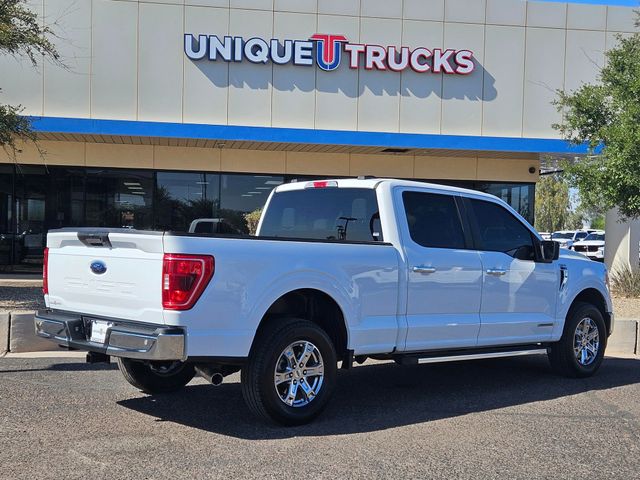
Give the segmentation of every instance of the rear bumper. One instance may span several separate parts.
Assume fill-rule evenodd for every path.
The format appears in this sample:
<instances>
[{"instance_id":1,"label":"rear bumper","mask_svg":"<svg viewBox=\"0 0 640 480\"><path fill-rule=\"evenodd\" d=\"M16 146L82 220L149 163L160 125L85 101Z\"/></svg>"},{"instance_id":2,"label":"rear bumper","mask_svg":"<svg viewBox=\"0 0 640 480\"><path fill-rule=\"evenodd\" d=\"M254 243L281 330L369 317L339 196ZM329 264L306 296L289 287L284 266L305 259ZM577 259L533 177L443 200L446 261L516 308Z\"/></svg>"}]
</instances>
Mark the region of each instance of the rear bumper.
<instances>
[{"instance_id":1,"label":"rear bumper","mask_svg":"<svg viewBox=\"0 0 640 480\"><path fill-rule=\"evenodd\" d=\"M185 361L186 357L186 334L184 329L176 327L160 327L114 319L102 319L94 317L88 317L78 314L48 310L40 310L35 315L35 330L37 335L65 347L104 354L112 356L154 361L179 360ZM104 343L98 343L90 341L90 331L91 319L106 320L112 324L108 329Z\"/></svg>"}]
</instances>

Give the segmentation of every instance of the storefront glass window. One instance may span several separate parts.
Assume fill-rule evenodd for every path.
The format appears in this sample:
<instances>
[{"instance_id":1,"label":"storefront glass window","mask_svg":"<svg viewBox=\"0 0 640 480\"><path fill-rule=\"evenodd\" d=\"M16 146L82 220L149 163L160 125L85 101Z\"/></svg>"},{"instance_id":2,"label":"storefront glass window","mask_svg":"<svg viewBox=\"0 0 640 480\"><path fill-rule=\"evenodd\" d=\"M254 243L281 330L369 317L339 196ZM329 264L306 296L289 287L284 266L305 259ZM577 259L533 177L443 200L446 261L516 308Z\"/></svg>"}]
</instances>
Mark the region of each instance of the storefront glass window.
<instances>
[{"instance_id":1,"label":"storefront glass window","mask_svg":"<svg viewBox=\"0 0 640 480\"><path fill-rule=\"evenodd\" d=\"M198 233L236 234L249 232L244 215L263 207L272 189L286 181L307 181L319 177L239 174L222 174L198 172L155 172L151 170L137 170L2 164L0 168L0 265L11 265L36 270L40 268L48 229L86 226L187 231L194 220L202 220L193 226ZM535 184L440 181L493 194L503 199L532 223Z\"/></svg>"},{"instance_id":2,"label":"storefront glass window","mask_svg":"<svg viewBox=\"0 0 640 480\"><path fill-rule=\"evenodd\" d=\"M534 219L535 184L501 183L477 183L476 189L496 196L500 198L510 205L533 226Z\"/></svg>"},{"instance_id":3,"label":"storefront glass window","mask_svg":"<svg viewBox=\"0 0 640 480\"><path fill-rule=\"evenodd\" d=\"M46 225L47 229L51 229L67 227L77 227L84 226L84 192L85 168L50 168L48 177L50 181L47 195L46 214Z\"/></svg>"},{"instance_id":4,"label":"storefront glass window","mask_svg":"<svg viewBox=\"0 0 640 480\"><path fill-rule=\"evenodd\" d=\"M285 182L284 177L280 176L256 175L237 175L227 174L221 176L221 186L220 191L221 195L219 216L224 219L237 230L242 233L248 233L248 228L245 220L244 215L264 206L272 189Z\"/></svg>"},{"instance_id":5,"label":"storefront glass window","mask_svg":"<svg viewBox=\"0 0 640 480\"><path fill-rule=\"evenodd\" d=\"M49 171L45 166L16 165L16 193L15 198L16 226L14 244L14 262L26 265L40 265L42 261L47 229L45 219L47 194L49 190Z\"/></svg>"},{"instance_id":6,"label":"storefront glass window","mask_svg":"<svg viewBox=\"0 0 640 480\"><path fill-rule=\"evenodd\" d=\"M152 171L142 170L88 169L86 180L86 226L95 226L144 229L151 229L153 225L153 213L152 204L154 184Z\"/></svg>"},{"instance_id":7,"label":"storefront glass window","mask_svg":"<svg viewBox=\"0 0 640 480\"><path fill-rule=\"evenodd\" d=\"M154 207L156 214L155 228L159 230L168 230L180 232L188 232L191 222L196 219L214 218L219 207L219 175L198 173L164 172L157 172L157 184L154 199Z\"/></svg>"},{"instance_id":8,"label":"storefront glass window","mask_svg":"<svg viewBox=\"0 0 640 480\"><path fill-rule=\"evenodd\" d=\"M14 167L11 165L0 165L0 265L7 265L13 263L13 241L14 237L13 230L13 175Z\"/></svg>"}]
</instances>

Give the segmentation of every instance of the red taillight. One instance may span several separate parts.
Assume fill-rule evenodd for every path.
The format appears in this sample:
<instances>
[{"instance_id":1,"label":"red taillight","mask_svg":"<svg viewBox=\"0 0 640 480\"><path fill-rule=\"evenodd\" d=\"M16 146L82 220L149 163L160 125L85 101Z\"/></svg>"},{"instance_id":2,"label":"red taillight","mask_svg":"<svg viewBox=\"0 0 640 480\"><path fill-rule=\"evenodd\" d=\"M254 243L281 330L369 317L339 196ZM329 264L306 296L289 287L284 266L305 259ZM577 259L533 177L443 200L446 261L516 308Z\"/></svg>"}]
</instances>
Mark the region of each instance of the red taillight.
<instances>
[{"instance_id":1,"label":"red taillight","mask_svg":"<svg viewBox=\"0 0 640 480\"><path fill-rule=\"evenodd\" d=\"M43 265L43 286L42 288L44 296L48 294L48 256L49 250L47 246L44 250Z\"/></svg>"},{"instance_id":2,"label":"red taillight","mask_svg":"<svg viewBox=\"0 0 640 480\"><path fill-rule=\"evenodd\" d=\"M193 307L213 276L215 266L214 257L205 255L165 254L163 260L162 285L162 300L164 309L173 310L187 310Z\"/></svg>"}]
</instances>

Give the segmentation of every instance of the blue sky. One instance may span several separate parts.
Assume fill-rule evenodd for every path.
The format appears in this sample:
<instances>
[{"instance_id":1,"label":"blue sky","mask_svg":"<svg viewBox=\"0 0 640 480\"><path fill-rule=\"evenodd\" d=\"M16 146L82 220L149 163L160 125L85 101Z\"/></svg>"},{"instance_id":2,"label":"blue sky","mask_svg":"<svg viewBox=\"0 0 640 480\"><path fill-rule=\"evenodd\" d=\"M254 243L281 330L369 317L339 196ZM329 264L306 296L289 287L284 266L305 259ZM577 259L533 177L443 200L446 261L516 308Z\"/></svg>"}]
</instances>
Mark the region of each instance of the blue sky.
<instances>
[{"instance_id":1,"label":"blue sky","mask_svg":"<svg viewBox=\"0 0 640 480\"><path fill-rule=\"evenodd\" d=\"M590 4L605 5L630 6L633 7L640 7L640 0L534 0L537 1L550 1L572 3Z\"/></svg>"}]
</instances>

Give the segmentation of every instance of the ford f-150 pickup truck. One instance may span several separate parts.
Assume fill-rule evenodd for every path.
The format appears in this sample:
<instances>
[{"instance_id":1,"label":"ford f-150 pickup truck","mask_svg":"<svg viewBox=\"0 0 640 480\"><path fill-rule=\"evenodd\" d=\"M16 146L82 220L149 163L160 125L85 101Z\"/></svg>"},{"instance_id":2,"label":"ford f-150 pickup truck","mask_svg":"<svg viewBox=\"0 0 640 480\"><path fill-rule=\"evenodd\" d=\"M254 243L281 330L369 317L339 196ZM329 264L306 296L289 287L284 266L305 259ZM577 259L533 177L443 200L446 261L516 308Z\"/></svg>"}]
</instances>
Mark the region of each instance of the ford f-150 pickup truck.
<instances>
[{"instance_id":1,"label":"ford f-150 pickup truck","mask_svg":"<svg viewBox=\"0 0 640 480\"><path fill-rule=\"evenodd\" d=\"M614 322L605 266L542 239L530 225L501 199L480 192L409 181L374 179L345 179L293 183L279 186L270 194L255 237L104 229L63 229L48 232L43 288L47 308L35 314L36 334L69 348L88 351L87 361L108 361L113 355L127 381L150 395L182 388L197 374L218 385L225 376L240 370L242 392L248 406L258 416L288 425L306 423L322 411L335 388L338 363L344 370L368 358L414 364L546 353L554 370L571 377L587 377L599 369Z\"/></svg>"}]
</instances>

